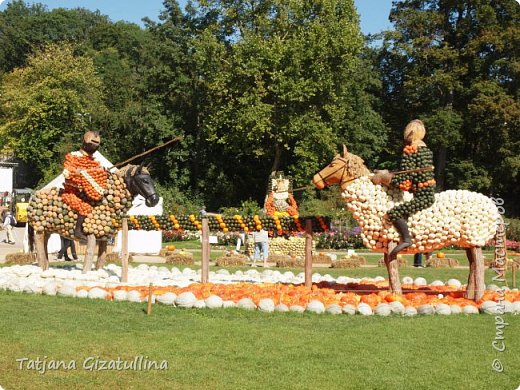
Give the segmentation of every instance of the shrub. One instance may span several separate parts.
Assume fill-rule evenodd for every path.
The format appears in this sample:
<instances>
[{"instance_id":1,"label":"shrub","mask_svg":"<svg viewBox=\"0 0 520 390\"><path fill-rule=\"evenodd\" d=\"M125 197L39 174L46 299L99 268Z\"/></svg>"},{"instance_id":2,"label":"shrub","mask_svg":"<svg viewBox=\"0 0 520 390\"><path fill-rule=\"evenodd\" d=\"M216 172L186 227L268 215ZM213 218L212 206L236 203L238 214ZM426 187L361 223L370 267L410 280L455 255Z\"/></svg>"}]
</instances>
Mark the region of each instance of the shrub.
<instances>
[{"instance_id":1,"label":"shrub","mask_svg":"<svg viewBox=\"0 0 520 390\"><path fill-rule=\"evenodd\" d=\"M506 218L505 221L508 225L506 225L506 238L512 241L520 241L520 219L510 218Z\"/></svg>"}]
</instances>

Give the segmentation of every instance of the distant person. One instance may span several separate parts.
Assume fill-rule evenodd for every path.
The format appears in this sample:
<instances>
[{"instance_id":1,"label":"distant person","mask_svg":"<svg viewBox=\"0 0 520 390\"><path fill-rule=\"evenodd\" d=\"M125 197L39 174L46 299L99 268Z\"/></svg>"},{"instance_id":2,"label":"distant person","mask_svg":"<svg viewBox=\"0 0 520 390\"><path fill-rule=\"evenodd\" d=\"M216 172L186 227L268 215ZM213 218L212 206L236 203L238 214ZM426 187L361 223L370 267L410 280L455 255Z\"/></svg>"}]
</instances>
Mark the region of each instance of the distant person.
<instances>
[{"instance_id":1,"label":"distant person","mask_svg":"<svg viewBox=\"0 0 520 390\"><path fill-rule=\"evenodd\" d=\"M417 253L415 254L414 255L414 261L413 266L416 267L422 267L422 253Z\"/></svg>"},{"instance_id":2,"label":"distant person","mask_svg":"<svg viewBox=\"0 0 520 390\"><path fill-rule=\"evenodd\" d=\"M202 206L201 210L199 212L201 218L203 218L207 217L208 213L207 215L206 207L204 206Z\"/></svg>"},{"instance_id":3,"label":"distant person","mask_svg":"<svg viewBox=\"0 0 520 390\"><path fill-rule=\"evenodd\" d=\"M2 241L13 245L15 244L13 232L13 226L16 226L17 222L15 217L12 215L10 211L7 211L3 222L4 229L6 230L6 237L7 238Z\"/></svg>"},{"instance_id":4,"label":"distant person","mask_svg":"<svg viewBox=\"0 0 520 390\"><path fill-rule=\"evenodd\" d=\"M262 229L253 233L254 246L254 250L253 265L256 265L256 261L261 258L264 262L264 266L267 266L267 261L269 254L268 232L262 228Z\"/></svg>"},{"instance_id":5,"label":"distant person","mask_svg":"<svg viewBox=\"0 0 520 390\"><path fill-rule=\"evenodd\" d=\"M416 253L414 256L414 262L413 266L416 267L424 267L426 266L422 264L423 253ZM432 252L426 252L424 253L426 260L426 265L431 258Z\"/></svg>"},{"instance_id":6,"label":"distant person","mask_svg":"<svg viewBox=\"0 0 520 390\"><path fill-rule=\"evenodd\" d=\"M72 240L64 237L60 237L61 243L61 248L57 255L57 260L61 260L64 256L65 261L72 261L72 260L68 255L68 250L70 247L71 253L71 254L74 260L78 260L78 257L76 251L75 242Z\"/></svg>"}]
</instances>

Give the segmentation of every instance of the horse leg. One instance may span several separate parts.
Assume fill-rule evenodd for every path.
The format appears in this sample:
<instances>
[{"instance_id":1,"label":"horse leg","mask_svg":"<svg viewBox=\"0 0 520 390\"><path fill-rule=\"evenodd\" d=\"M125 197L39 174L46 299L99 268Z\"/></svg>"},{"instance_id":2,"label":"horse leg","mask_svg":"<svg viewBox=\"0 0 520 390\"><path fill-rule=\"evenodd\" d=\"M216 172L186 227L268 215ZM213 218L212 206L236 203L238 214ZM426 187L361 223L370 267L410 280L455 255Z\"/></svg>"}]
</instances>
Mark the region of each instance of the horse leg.
<instances>
[{"instance_id":1,"label":"horse leg","mask_svg":"<svg viewBox=\"0 0 520 390\"><path fill-rule=\"evenodd\" d=\"M43 269L44 270L48 269L48 261L46 251L46 245L45 234L42 232L38 232L36 233L35 234L35 246L37 259L39 267Z\"/></svg>"},{"instance_id":2,"label":"horse leg","mask_svg":"<svg viewBox=\"0 0 520 390\"><path fill-rule=\"evenodd\" d=\"M48 244L50 237L50 233L45 233L44 238L45 255L46 263L46 268L50 267L49 266L49 259Z\"/></svg>"},{"instance_id":3,"label":"horse leg","mask_svg":"<svg viewBox=\"0 0 520 390\"><path fill-rule=\"evenodd\" d=\"M87 237L87 245L83 268L82 273L84 274L91 270L91 267L93 262L95 246L96 246L96 239L94 234L89 234Z\"/></svg>"},{"instance_id":4,"label":"horse leg","mask_svg":"<svg viewBox=\"0 0 520 390\"><path fill-rule=\"evenodd\" d=\"M402 295L402 291L399 273L398 263L397 259L397 255L390 256L392 255L388 254L398 245L394 242L390 241L387 248L388 252L385 252L384 257L384 261L387 268L388 273L389 277L389 287L391 292L397 295Z\"/></svg>"},{"instance_id":5,"label":"horse leg","mask_svg":"<svg viewBox=\"0 0 520 390\"><path fill-rule=\"evenodd\" d=\"M98 270L103 268L104 267L107 253L107 241L100 241L98 244L98 255L95 268Z\"/></svg>"},{"instance_id":6,"label":"horse leg","mask_svg":"<svg viewBox=\"0 0 520 390\"><path fill-rule=\"evenodd\" d=\"M466 294L466 299L471 299L475 301L479 301L482 297L484 293L485 289L485 275L484 260L481 247L473 247L471 248L467 248L466 251L467 256L470 263L470 270Z\"/></svg>"},{"instance_id":7,"label":"horse leg","mask_svg":"<svg viewBox=\"0 0 520 390\"><path fill-rule=\"evenodd\" d=\"M474 279L475 273L475 262L473 257L473 253L470 248L466 248L466 253L469 263L469 271L468 282L467 284L465 297L468 299L472 299L473 300L475 296L475 277Z\"/></svg>"}]
</instances>

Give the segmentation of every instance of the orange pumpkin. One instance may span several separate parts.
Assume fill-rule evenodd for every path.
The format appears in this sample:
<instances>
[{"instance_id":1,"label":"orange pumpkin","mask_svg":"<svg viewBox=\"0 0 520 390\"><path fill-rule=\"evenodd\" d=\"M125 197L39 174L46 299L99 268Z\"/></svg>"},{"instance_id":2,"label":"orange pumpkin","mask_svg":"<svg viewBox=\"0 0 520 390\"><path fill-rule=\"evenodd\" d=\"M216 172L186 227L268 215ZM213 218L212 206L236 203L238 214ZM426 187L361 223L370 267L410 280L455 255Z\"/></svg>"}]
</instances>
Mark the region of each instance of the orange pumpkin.
<instances>
[{"instance_id":1,"label":"orange pumpkin","mask_svg":"<svg viewBox=\"0 0 520 390\"><path fill-rule=\"evenodd\" d=\"M438 252L436 256L438 257L436 258L442 259L446 257L445 253L443 252Z\"/></svg>"}]
</instances>

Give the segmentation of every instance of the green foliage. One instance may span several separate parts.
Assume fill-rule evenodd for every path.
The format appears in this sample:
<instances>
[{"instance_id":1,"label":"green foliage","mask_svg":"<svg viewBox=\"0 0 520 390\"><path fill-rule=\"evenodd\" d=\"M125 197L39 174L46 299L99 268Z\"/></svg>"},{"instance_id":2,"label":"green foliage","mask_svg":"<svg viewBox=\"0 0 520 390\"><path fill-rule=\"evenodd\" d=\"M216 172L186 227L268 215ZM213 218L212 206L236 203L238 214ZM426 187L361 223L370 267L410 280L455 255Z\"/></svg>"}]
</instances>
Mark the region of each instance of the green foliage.
<instances>
[{"instance_id":1,"label":"green foliage","mask_svg":"<svg viewBox=\"0 0 520 390\"><path fill-rule=\"evenodd\" d=\"M427 1L405 0L393 3L390 19L394 24L396 30L385 32L382 46L378 51L378 63L383 83L382 107L385 120L393 127L394 135L389 150L395 149L402 138L401 130L409 120L418 117L427 124L427 141L436 153L436 177L439 188L469 188L504 198L509 212L515 215L519 213L518 158L517 148L520 144L520 102L518 97L520 69L520 55L518 41L520 34L520 7L512 1L502 0L491 3L486 1Z\"/></svg>"},{"instance_id":2,"label":"green foliage","mask_svg":"<svg viewBox=\"0 0 520 390\"><path fill-rule=\"evenodd\" d=\"M24 68L16 69L4 77L1 90L0 102L5 118L0 125L0 139L4 148L13 150L20 159L35 166L39 172L45 173L55 168L55 161L60 160L66 151L70 150L72 145L79 143L82 134L87 128L87 117L95 122L107 111L102 101L102 84L97 76L91 59L74 55L72 46L66 45L50 45L28 58L28 65Z\"/></svg>"},{"instance_id":3,"label":"green foliage","mask_svg":"<svg viewBox=\"0 0 520 390\"><path fill-rule=\"evenodd\" d=\"M362 75L362 63L359 57L362 47L357 17L351 0L326 0L315 6L305 2L278 1L262 1L252 7L245 2L200 2L194 13L194 19L208 21L208 25L193 42L196 52L206 54L200 64L205 83L202 87L209 98L206 112L200 123L210 142L219 146L224 153L234 155L236 159L258 167L254 177L257 187L271 171L284 169L294 177L296 183L306 183L311 175L319 169L324 158L330 158L339 143L345 139L359 148L360 153L370 150L375 156L383 144L371 141L384 129L378 116L369 107L369 99L364 91L367 81ZM372 120L371 131L367 131L368 114ZM216 14L223 15L222 19L211 19ZM224 164L219 169L228 169Z\"/></svg>"},{"instance_id":4,"label":"green foliage","mask_svg":"<svg viewBox=\"0 0 520 390\"><path fill-rule=\"evenodd\" d=\"M219 210L222 214L231 215L241 215L246 216L257 215L261 215L263 212L262 208L258 204L255 200L249 199L241 202L240 207L223 207Z\"/></svg>"},{"instance_id":5,"label":"green foliage","mask_svg":"<svg viewBox=\"0 0 520 390\"><path fill-rule=\"evenodd\" d=\"M171 186L162 185L156 181L155 185L157 191L163 199L163 205L164 213L167 214L186 215L193 214L197 215L203 204L203 200L198 197L192 196L188 193L182 191L177 188Z\"/></svg>"},{"instance_id":6,"label":"green foliage","mask_svg":"<svg viewBox=\"0 0 520 390\"><path fill-rule=\"evenodd\" d=\"M508 215L520 214L518 177L520 161L517 151L520 143L519 63L520 9L513 0L441 2L433 0L394 2L390 17L396 30L384 33L381 47L363 41L353 0L289 1L284 0L232 1L192 1L182 10L177 0L165 0L158 23L147 19L145 28L126 22L113 23L106 16L83 9L47 9L44 5L12 0L0 14L0 145L35 166L33 183L47 181L60 171L63 154L78 147L80 134L89 127L102 131L101 152L113 162L123 161L181 134L183 139L140 160L149 164L165 198L165 207L176 214L196 213L204 203L208 210L230 209L249 198L251 204L236 209L255 209L264 202L266 179L273 170L282 170L293 177L295 187L306 186L313 175L336 154L342 143L366 161L368 168L393 168L400 153L403 126L416 116L425 121L428 130L426 141L435 154L436 176L439 188L465 188L504 198ZM307 192L298 201L302 214L324 214L343 219L347 215L338 194Z\"/></svg>"},{"instance_id":7,"label":"green foliage","mask_svg":"<svg viewBox=\"0 0 520 390\"><path fill-rule=\"evenodd\" d=\"M520 219L510 218L506 218L505 221L507 223L506 230L506 238L509 240L520 242Z\"/></svg>"}]
</instances>

